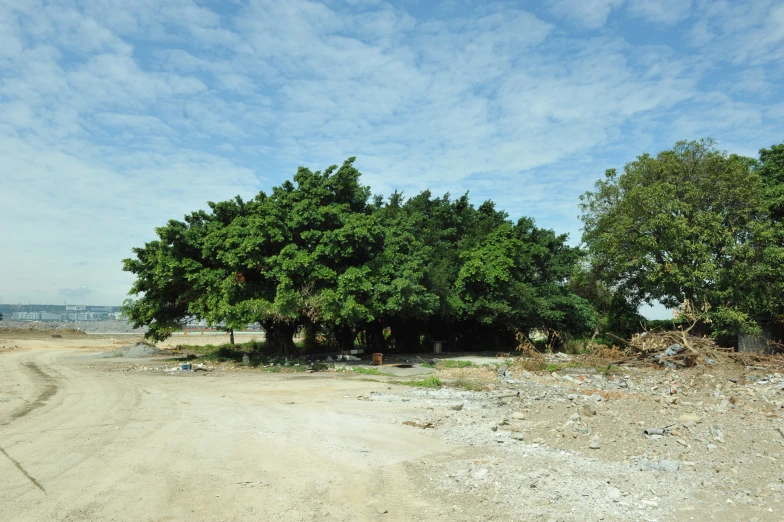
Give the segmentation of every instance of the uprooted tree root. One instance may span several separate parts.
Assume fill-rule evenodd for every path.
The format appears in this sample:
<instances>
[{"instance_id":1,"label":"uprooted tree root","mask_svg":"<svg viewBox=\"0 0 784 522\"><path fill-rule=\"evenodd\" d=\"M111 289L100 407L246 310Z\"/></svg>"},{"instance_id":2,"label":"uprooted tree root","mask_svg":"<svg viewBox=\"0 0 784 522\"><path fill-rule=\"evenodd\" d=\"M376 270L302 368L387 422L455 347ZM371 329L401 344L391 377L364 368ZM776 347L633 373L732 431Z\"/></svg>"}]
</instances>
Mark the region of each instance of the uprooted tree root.
<instances>
[{"instance_id":1,"label":"uprooted tree root","mask_svg":"<svg viewBox=\"0 0 784 522\"><path fill-rule=\"evenodd\" d=\"M672 367L691 367L699 365L705 365L740 364L747 367L755 366L761 368L775 370L781 370L784 366L784 356L760 353L748 353L736 352L731 348L720 348L712 338L689 335L689 329L672 331L649 331L634 335L626 344L625 357L614 362L614 364L656 363ZM676 345L680 347L678 353L672 354L667 350Z\"/></svg>"}]
</instances>

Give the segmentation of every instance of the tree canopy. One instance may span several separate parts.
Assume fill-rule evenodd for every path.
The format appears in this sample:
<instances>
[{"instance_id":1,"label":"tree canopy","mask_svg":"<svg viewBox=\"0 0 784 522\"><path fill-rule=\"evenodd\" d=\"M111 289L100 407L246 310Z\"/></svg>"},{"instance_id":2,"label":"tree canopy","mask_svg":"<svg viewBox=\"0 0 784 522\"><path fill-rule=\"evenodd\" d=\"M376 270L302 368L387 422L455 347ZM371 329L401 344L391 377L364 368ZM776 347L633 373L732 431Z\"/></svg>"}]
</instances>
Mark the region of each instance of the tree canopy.
<instances>
[{"instance_id":1,"label":"tree canopy","mask_svg":"<svg viewBox=\"0 0 784 522\"><path fill-rule=\"evenodd\" d=\"M390 343L403 350L417 350L424 340L449 341L455 348L510 348L517 332L554 328L562 332L583 333L595 328L595 315L588 301L572 292L568 283L582 252L566 244L566 236L536 227L530 217L513 222L490 201L474 208L466 195L453 200L449 196L435 197L427 190L407 200L397 191L388 198L372 197L352 159L317 173L301 167L292 179L246 202L239 198L209 205L209 211L197 211L157 229L157 239L133 250L136 257L124 260L124 269L137 277L123 310L136 326L149 325L148 337L164 339L189 316L235 329L257 321L266 328L268 342L280 350L293 351L292 334L299 328L322 333L343 349L351 346L360 332L375 349L384 349Z\"/></svg>"},{"instance_id":2,"label":"tree canopy","mask_svg":"<svg viewBox=\"0 0 784 522\"><path fill-rule=\"evenodd\" d=\"M688 299L704 310L718 334L753 330L757 318L779 316L784 308L784 280L781 276L784 260L777 221L781 219L784 198L781 145L763 152L759 161L719 151L712 140L690 141L683 141L655 156L644 154L625 166L623 173L608 169L605 179L597 182L594 190L582 195L583 240L589 251L592 269L609 288L633 306L658 301L673 309Z\"/></svg>"}]
</instances>

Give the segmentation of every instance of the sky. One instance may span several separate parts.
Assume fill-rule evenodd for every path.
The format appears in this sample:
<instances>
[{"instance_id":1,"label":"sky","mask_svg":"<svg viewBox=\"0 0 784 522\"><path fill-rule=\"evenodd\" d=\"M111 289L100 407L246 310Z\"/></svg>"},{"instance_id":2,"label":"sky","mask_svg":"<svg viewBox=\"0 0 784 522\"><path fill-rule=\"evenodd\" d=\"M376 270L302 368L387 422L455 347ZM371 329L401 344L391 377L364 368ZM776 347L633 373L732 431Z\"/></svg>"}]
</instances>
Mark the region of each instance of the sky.
<instances>
[{"instance_id":1,"label":"sky","mask_svg":"<svg viewBox=\"0 0 784 522\"><path fill-rule=\"evenodd\" d=\"M609 168L619 168L644 152L656 153L682 139L715 138L723 150L751 156L784 138L784 0L725 1L683 0L574 0L474 2L457 0L307 1L90 0L86 2L0 0L0 301L113 305L123 302L133 278L121 270L121 260L154 236L154 228L214 201L252 196L291 177L300 165L319 171L352 155L374 193L387 195L397 188L410 197L424 189L458 196L468 191L475 204L491 198L513 218L532 216L538 225L569 234L572 245L580 242L579 198ZM648 316L666 316L662 309L653 309Z\"/></svg>"}]
</instances>

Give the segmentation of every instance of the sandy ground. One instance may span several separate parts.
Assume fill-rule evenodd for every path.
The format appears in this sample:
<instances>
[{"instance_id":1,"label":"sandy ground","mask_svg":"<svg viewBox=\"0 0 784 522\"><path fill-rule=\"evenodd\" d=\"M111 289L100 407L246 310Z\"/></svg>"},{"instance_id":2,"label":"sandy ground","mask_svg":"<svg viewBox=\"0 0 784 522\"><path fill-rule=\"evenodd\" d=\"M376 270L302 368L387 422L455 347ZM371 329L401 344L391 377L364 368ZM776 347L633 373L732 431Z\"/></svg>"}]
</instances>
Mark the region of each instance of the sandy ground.
<instances>
[{"instance_id":1,"label":"sandy ground","mask_svg":"<svg viewBox=\"0 0 784 522\"><path fill-rule=\"evenodd\" d=\"M469 379L490 391L416 389L392 383L397 378L364 376L351 372L275 374L244 368L209 372L166 372L174 363L159 359L101 358L97 354L129 343L128 337L0 338L0 521L349 521L398 520L403 521L784 520L784 378L779 374L733 369L728 373L643 371L629 375L565 374L501 373L493 366L438 370L442 380ZM664 427L663 435L646 436L644 429ZM508 391L520 396L497 398Z\"/></svg>"},{"instance_id":2,"label":"sandy ground","mask_svg":"<svg viewBox=\"0 0 784 522\"><path fill-rule=\"evenodd\" d=\"M3 342L23 348L0 353L0 508L3 521L16 521L327 520L440 520L441 507L408 479L401 462L460 450L399 424L382 422L373 403L356 401L356 396L379 384L357 381L262 374L184 374L175 377L107 372L101 368L116 362L92 358L88 350L98 349L96 340L84 351L84 341L67 340Z\"/></svg>"}]
</instances>

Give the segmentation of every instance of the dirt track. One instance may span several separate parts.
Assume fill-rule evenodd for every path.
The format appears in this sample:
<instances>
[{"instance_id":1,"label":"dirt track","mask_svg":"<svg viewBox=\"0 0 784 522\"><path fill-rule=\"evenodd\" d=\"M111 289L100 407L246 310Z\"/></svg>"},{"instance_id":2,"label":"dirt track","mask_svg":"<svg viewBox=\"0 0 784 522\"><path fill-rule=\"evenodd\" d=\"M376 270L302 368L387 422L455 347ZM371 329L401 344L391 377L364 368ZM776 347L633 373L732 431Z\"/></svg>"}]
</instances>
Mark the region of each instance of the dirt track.
<instances>
[{"instance_id":1,"label":"dirt track","mask_svg":"<svg viewBox=\"0 0 784 522\"><path fill-rule=\"evenodd\" d=\"M350 372L277 374L241 367L210 372L170 372L173 361L95 356L128 343L129 338L0 338L0 521L371 521L375 520L475 522L623 520L781 520L784 502L784 376L730 366L721 372L628 370L618 374L521 372L501 377L493 364L438 372L442 378L480 379L491 392L449 388L422 390L390 383L397 377L369 377ZM653 427L670 427L661 435L646 436L644 430ZM499 399L492 394L507 391L516 396Z\"/></svg>"},{"instance_id":2,"label":"dirt track","mask_svg":"<svg viewBox=\"0 0 784 522\"><path fill-rule=\"evenodd\" d=\"M83 351L48 349L0 353L0 509L3 521L14 521L317 520L439 520L440 505L409 482L400 462L426 455L432 456L457 449L403 426L379 422L375 404L357 401L356 396L379 384L322 378L243 374L158 376L141 373L130 375L100 371L112 362L96 361Z\"/></svg>"}]
</instances>

